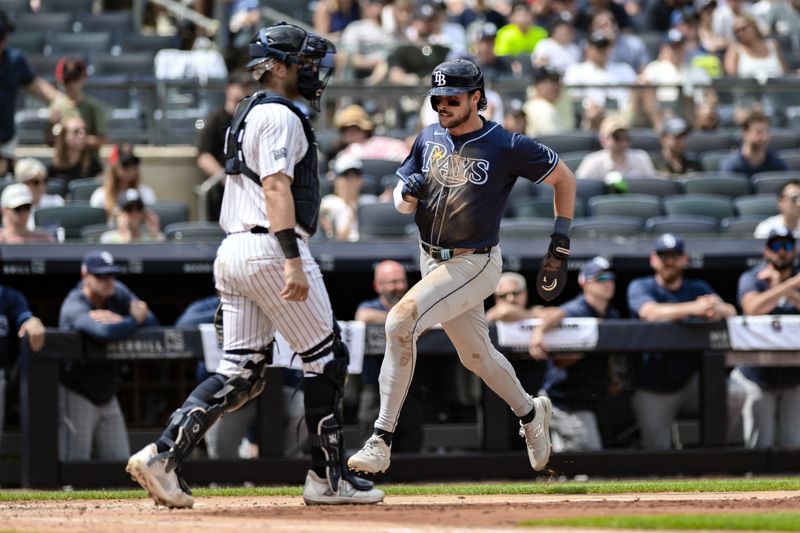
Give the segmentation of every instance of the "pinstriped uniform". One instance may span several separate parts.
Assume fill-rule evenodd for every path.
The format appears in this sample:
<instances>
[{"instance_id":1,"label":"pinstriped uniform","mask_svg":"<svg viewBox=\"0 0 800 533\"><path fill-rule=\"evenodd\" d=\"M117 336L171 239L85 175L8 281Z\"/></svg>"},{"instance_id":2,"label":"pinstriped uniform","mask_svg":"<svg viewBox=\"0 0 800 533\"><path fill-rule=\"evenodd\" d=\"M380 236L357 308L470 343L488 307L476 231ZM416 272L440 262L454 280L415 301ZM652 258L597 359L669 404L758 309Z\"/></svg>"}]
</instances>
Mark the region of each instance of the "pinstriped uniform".
<instances>
[{"instance_id":1,"label":"pinstriped uniform","mask_svg":"<svg viewBox=\"0 0 800 533\"><path fill-rule=\"evenodd\" d=\"M225 356L216 372L229 377L240 372L247 359L257 362L264 356L257 351L265 349L272 340L276 329L282 332L294 352L299 353L314 347L330 335L332 326L332 310L320 270L310 253L304 231L298 226L295 231L305 237L298 242L304 271L309 279L309 291L306 301L288 302L280 296L284 283L284 256L274 234L252 234L249 230L256 226L269 228L264 191L245 175L232 175L227 178L219 222L228 235L219 248L214 266L216 287L220 293L223 307L224 341ZM310 147L298 117L284 105L269 103L253 107L248 114L241 144L245 163L262 178L280 172L294 178L294 168ZM307 372L321 372L323 366L333 357L329 355L304 366ZM251 355L238 355L232 352L252 351Z\"/></svg>"}]
</instances>

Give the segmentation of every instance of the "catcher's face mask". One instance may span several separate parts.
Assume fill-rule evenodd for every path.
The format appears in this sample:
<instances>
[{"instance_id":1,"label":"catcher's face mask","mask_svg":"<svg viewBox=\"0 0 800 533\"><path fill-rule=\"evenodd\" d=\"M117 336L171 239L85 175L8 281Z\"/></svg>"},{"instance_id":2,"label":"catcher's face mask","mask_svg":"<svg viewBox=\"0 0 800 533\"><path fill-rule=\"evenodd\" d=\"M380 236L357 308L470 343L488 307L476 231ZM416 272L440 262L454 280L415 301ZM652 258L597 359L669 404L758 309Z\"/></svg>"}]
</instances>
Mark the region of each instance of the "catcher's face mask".
<instances>
[{"instance_id":1,"label":"catcher's face mask","mask_svg":"<svg viewBox=\"0 0 800 533\"><path fill-rule=\"evenodd\" d=\"M315 111L319 111L319 101L334 70L334 55L336 51L335 46L328 40L314 34L309 34L301 52L297 54L297 62L300 66L298 73L298 90L302 96L309 100L311 106Z\"/></svg>"}]
</instances>

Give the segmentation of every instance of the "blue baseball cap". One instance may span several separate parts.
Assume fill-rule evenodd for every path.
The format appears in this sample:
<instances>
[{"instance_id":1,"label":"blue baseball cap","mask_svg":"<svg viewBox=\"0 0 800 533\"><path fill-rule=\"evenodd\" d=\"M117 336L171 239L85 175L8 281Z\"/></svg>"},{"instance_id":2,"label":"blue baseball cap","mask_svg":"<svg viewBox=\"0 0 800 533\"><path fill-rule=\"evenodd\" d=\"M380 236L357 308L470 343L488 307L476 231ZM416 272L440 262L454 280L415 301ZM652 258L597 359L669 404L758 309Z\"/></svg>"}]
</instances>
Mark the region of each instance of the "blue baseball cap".
<instances>
[{"instance_id":1,"label":"blue baseball cap","mask_svg":"<svg viewBox=\"0 0 800 533\"><path fill-rule=\"evenodd\" d=\"M579 273L579 282L592 281L604 272L609 271L611 268L610 262L606 258L601 256L597 256L585 263Z\"/></svg>"},{"instance_id":2,"label":"blue baseball cap","mask_svg":"<svg viewBox=\"0 0 800 533\"><path fill-rule=\"evenodd\" d=\"M91 251L84 256L83 262L83 266L86 272L93 275L114 274L118 274L120 271L119 267L116 265L113 257L108 251Z\"/></svg>"},{"instance_id":3,"label":"blue baseball cap","mask_svg":"<svg viewBox=\"0 0 800 533\"><path fill-rule=\"evenodd\" d=\"M671 233L667 233L658 237L656 241L654 250L656 253L669 252L673 252L684 253L685 246L683 240L679 237Z\"/></svg>"}]
</instances>

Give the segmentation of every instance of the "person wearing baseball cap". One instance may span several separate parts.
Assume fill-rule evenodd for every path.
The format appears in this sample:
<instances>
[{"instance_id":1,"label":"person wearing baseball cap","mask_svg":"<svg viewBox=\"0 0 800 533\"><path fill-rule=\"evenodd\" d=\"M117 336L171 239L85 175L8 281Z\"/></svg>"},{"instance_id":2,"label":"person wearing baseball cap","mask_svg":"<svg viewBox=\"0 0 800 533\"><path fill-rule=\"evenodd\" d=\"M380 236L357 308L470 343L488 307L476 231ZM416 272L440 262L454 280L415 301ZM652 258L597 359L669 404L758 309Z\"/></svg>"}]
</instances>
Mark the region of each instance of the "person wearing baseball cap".
<instances>
[{"instance_id":1,"label":"person wearing baseball cap","mask_svg":"<svg viewBox=\"0 0 800 533\"><path fill-rule=\"evenodd\" d=\"M732 372L731 379L739 383L745 391L746 399L742 413L745 446L749 448L766 448L777 446L784 448L800 448L800 426L797 422L800 412L800 365L790 367L740 366ZM743 273L738 282L738 301L744 315L800 315L800 269L796 264L797 252L796 239L787 227L776 227L769 232L763 252L764 262Z\"/></svg>"},{"instance_id":2,"label":"person wearing baseball cap","mask_svg":"<svg viewBox=\"0 0 800 533\"><path fill-rule=\"evenodd\" d=\"M362 160L385 160L400 163L407 157L409 150L408 146L401 140L386 136L374 135L375 124L362 106L356 104L352 104L338 111L334 117L334 125L339 131L339 137L328 156L332 159L339 155L343 155Z\"/></svg>"},{"instance_id":3,"label":"person wearing baseball cap","mask_svg":"<svg viewBox=\"0 0 800 533\"><path fill-rule=\"evenodd\" d=\"M14 175L16 183L24 183L29 187L32 195L32 204L31 213L28 219L28 229L35 230L35 224L34 215L37 210L43 208L63 206L65 202L62 196L54 194L47 194L47 170L44 164L37 159L28 157L17 161L14 167Z\"/></svg>"},{"instance_id":4,"label":"person wearing baseball cap","mask_svg":"<svg viewBox=\"0 0 800 533\"><path fill-rule=\"evenodd\" d=\"M686 278L684 274L689 262L682 237L669 233L658 236L649 260L655 274L633 280L628 287L627 297L630 316L648 322L675 322L689 320L719 321L737 314L734 306L722 300L708 283L699 279ZM699 399L699 366L703 355L695 352L681 352L671 353L649 352L632 359L634 374L634 392L632 404L641 432L642 443L645 448L668 449L672 444L672 424L680 410L696 410ZM728 400L728 428L732 427L740 414L743 400L738 388L729 387Z\"/></svg>"},{"instance_id":5,"label":"person wearing baseball cap","mask_svg":"<svg viewBox=\"0 0 800 533\"><path fill-rule=\"evenodd\" d=\"M374 196L361 194L363 182L362 161L342 152L333 163L334 177L334 192L322 198L320 208L320 226L328 238L343 241L357 241L359 237L358 220L358 206L367 203L373 203L377 200Z\"/></svg>"},{"instance_id":6,"label":"person wearing baseball cap","mask_svg":"<svg viewBox=\"0 0 800 533\"><path fill-rule=\"evenodd\" d=\"M38 243L54 243L53 237L46 233L31 230L28 226L33 202L33 196L29 187L23 183L14 183L5 187L0 198L0 205L2 209L2 228L0 228L0 243L9 244Z\"/></svg>"},{"instance_id":7,"label":"person wearing baseball cap","mask_svg":"<svg viewBox=\"0 0 800 533\"><path fill-rule=\"evenodd\" d=\"M84 119L87 135L87 143L95 152L108 141L107 116L107 110L104 103L83 91L88 75L87 63L81 58L76 56L64 56L58 61L53 75L68 98L58 100L51 105L50 121L53 126L62 119L73 115L77 115Z\"/></svg>"},{"instance_id":8,"label":"person wearing baseball cap","mask_svg":"<svg viewBox=\"0 0 800 533\"><path fill-rule=\"evenodd\" d=\"M599 138L602 149L588 154L583 160L575 172L577 179L588 179L605 181L610 184L613 176L623 180L646 178L653 178L657 176L649 155L644 150L632 148L628 122L618 115L610 115L604 119L600 126L599 133Z\"/></svg>"},{"instance_id":9,"label":"person wearing baseball cap","mask_svg":"<svg viewBox=\"0 0 800 533\"><path fill-rule=\"evenodd\" d=\"M609 419L605 414L613 401L615 405L627 402L619 381L610 364L610 354L592 353L588 358L581 353L564 355L552 361L562 371L557 378L548 385L546 390L554 405L554 415L551 427L554 437L554 451L595 451L603 448L602 433L613 433L613 428L601 427L600 421ZM544 346L544 336L546 332L559 326L565 318L584 317L600 319L620 319L620 312L610 304L615 294L616 277L606 257L598 256L583 264L578 279L582 293L559 307L547 307L540 312L541 324L533 330L529 343L529 352L534 359L545 360L550 356ZM616 409L614 415L618 418L623 411Z\"/></svg>"},{"instance_id":10,"label":"person wearing baseball cap","mask_svg":"<svg viewBox=\"0 0 800 533\"><path fill-rule=\"evenodd\" d=\"M661 151L652 155L653 165L658 173L668 176L679 176L694 172L699 172L703 170L702 164L696 154L686 151L688 135L692 128L686 121L679 117L671 117L664 120L659 131L659 139L661 146Z\"/></svg>"},{"instance_id":11,"label":"person wearing baseball cap","mask_svg":"<svg viewBox=\"0 0 800 533\"><path fill-rule=\"evenodd\" d=\"M130 188L121 192L118 197L115 217L116 227L105 232L100 237L100 244L125 244L135 242L160 242L165 240L165 235L161 232L159 218L155 211L147 209L139 190L135 188Z\"/></svg>"},{"instance_id":12,"label":"person wearing baseball cap","mask_svg":"<svg viewBox=\"0 0 800 533\"><path fill-rule=\"evenodd\" d=\"M60 374L60 400L58 454L60 461L88 461L93 456L105 461L122 461L130 454L126 425L117 397L118 381L116 361L96 360L76 361L63 365ZM84 255L80 270L81 279L62 302L59 317L59 330L72 331L85 335L93 341L104 344L129 338L141 327L157 326L158 322L146 303L140 299L125 285L115 278L121 271L112 254L104 250L92 250Z\"/></svg>"}]
</instances>

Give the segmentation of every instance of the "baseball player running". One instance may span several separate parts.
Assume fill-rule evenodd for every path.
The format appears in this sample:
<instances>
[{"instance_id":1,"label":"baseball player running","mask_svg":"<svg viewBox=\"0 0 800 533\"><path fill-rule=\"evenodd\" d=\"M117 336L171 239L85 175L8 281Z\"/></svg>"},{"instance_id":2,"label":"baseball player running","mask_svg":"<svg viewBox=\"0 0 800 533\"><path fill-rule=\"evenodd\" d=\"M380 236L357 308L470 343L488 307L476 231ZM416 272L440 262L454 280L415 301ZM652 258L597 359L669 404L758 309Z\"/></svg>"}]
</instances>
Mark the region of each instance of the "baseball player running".
<instances>
[{"instance_id":1,"label":"baseball player running","mask_svg":"<svg viewBox=\"0 0 800 533\"><path fill-rule=\"evenodd\" d=\"M576 186L574 175L551 149L523 135L510 132L478 115L486 106L483 77L479 68L469 60L457 59L441 63L432 73L431 105L438 112L439 124L428 126L417 136L410 155L398 170L399 182L393 193L397 210L407 213L413 212L420 232L420 264L423 277L389 312L386 324L386 351L379 377L381 405L373 434L347 464L354 470L371 473L382 472L389 468L392 437L414 372L417 339L421 332L440 322L456 348L462 364L477 375L507 403L520 420L520 435L525 438L530 462L535 471L543 470L549 460L551 404L547 397L532 397L523 389L510 364L491 344L483 306L484 299L493 293L501 274L501 252L498 246L500 219L517 176L553 185L556 220L551 243L538 273L537 291L546 301L555 298L563 289L569 252L569 233L574 207Z\"/></svg>"},{"instance_id":2,"label":"baseball player running","mask_svg":"<svg viewBox=\"0 0 800 533\"><path fill-rule=\"evenodd\" d=\"M303 95L316 110L331 72L324 66L336 49L330 41L290 24L280 23L261 29L250 42L248 68L264 89L240 102L233 117L226 139L226 171L228 175L219 222L228 235L218 250L214 271L221 302L225 356L214 375L199 385L173 415L161 437L131 457L126 470L158 503L171 507L191 507L194 499L177 470L211 425L225 413L234 411L262 392L276 329L280 331L304 364L305 419L310 436L312 465L306 476L303 498L307 504L378 503L385 495L370 482L355 477L345 466L342 421L340 407L349 354L337 328L320 271L308 249L308 239L316 230L320 201L315 136L308 118L290 101Z\"/></svg>"}]
</instances>

